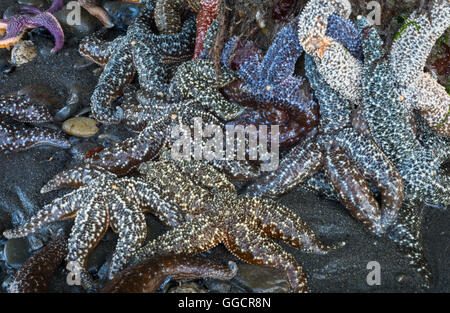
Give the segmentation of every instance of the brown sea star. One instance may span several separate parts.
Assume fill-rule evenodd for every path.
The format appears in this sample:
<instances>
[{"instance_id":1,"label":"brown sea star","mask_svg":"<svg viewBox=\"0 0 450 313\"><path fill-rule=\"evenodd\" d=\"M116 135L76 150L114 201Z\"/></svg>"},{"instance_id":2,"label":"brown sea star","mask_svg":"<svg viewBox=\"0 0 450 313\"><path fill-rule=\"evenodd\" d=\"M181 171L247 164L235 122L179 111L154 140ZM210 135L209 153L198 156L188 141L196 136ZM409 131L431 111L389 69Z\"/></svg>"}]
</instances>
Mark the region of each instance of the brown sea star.
<instances>
[{"instance_id":1,"label":"brown sea star","mask_svg":"<svg viewBox=\"0 0 450 313\"><path fill-rule=\"evenodd\" d=\"M34 232L46 224L57 220L75 217L75 222L70 235L68 246L67 262L73 262L79 267L83 286L88 289L92 286L90 276L84 268L90 252L94 249L109 227L120 234L115 252L112 258L108 276L112 278L127 262L136 250L143 242L146 236L147 228L140 202L147 197L151 197L151 193L140 181L123 178L118 180L115 175L92 167L84 168L76 168L60 174L43 187L42 192L58 189L67 186L83 186L78 189L54 201L39 211L28 221L17 229L4 231L4 235L8 238L22 237Z\"/></svg>"},{"instance_id":2,"label":"brown sea star","mask_svg":"<svg viewBox=\"0 0 450 313\"><path fill-rule=\"evenodd\" d=\"M62 263L67 253L67 238L64 234L60 235L50 243L28 259L21 267L16 274L9 288L9 293L40 293L47 292L49 282L56 270Z\"/></svg>"},{"instance_id":3,"label":"brown sea star","mask_svg":"<svg viewBox=\"0 0 450 313\"><path fill-rule=\"evenodd\" d=\"M165 282L169 279L186 279L213 278L221 280L228 280L233 278L237 272L237 265L233 262L229 262L228 266L216 262L203 257L178 255L167 255L148 259L122 271L113 279L109 281L101 292L104 293L153 293Z\"/></svg>"},{"instance_id":4,"label":"brown sea star","mask_svg":"<svg viewBox=\"0 0 450 313\"><path fill-rule=\"evenodd\" d=\"M161 199L170 199L181 209L179 219L186 218L184 222L149 243L137 252L137 260L145 259L158 254L196 254L210 249L221 243L233 254L247 263L258 265L264 265L284 269L293 290L297 292L307 292L307 278L302 268L290 254L286 252L270 238L278 239L304 251L315 253L324 253L342 245L331 246L322 244L300 218L287 208L271 200L247 195L238 196L234 186L223 175L207 164L200 162L181 162L165 160L156 162L142 164L139 169L144 176L146 181L158 186L161 190Z\"/></svg>"},{"instance_id":5,"label":"brown sea star","mask_svg":"<svg viewBox=\"0 0 450 313\"><path fill-rule=\"evenodd\" d=\"M47 128L25 126L0 120L0 152L5 151L20 151L37 146L44 145L49 145L64 148L70 148L70 143L62 132ZM30 123L42 123L51 122L53 118L40 97L24 94L20 92L0 96L0 119L11 119L19 122Z\"/></svg>"}]
</instances>

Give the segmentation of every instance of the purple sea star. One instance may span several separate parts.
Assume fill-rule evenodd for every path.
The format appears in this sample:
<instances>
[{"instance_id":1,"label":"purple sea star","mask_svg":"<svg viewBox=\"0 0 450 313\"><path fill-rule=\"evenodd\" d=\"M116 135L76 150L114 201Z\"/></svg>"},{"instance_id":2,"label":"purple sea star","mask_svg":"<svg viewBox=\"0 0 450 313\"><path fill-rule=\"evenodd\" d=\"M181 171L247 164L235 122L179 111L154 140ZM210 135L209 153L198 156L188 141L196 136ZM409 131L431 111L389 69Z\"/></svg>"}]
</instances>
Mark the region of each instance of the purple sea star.
<instances>
[{"instance_id":1,"label":"purple sea star","mask_svg":"<svg viewBox=\"0 0 450 313\"><path fill-rule=\"evenodd\" d=\"M23 6L19 8L19 13L8 18L0 19L0 34L5 36L0 39L0 48L6 48L15 45L24 35L27 29L31 29L42 26L46 28L51 33L55 40L55 45L51 52L54 53L61 49L64 43L64 34L61 26L53 14L61 9L64 4L63 0L54 0L52 5L48 10L44 11L32 6Z\"/></svg>"}]
</instances>

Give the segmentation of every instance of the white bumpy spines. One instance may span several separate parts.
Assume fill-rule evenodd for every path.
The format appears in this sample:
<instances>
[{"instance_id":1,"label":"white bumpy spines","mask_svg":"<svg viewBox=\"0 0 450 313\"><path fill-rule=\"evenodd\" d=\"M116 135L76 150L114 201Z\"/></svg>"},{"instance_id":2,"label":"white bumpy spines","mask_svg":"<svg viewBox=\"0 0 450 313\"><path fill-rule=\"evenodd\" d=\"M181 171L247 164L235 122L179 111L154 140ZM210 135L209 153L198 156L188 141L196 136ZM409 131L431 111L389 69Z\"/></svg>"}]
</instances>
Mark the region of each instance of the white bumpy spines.
<instances>
[{"instance_id":1,"label":"white bumpy spines","mask_svg":"<svg viewBox=\"0 0 450 313\"><path fill-rule=\"evenodd\" d=\"M308 54L314 55L314 46L313 42L316 37L318 39L326 37L327 23L328 17L333 14L338 14L347 19L351 13L351 3L347 0L310 0L303 10L299 18L298 29L298 35L300 43Z\"/></svg>"},{"instance_id":2,"label":"white bumpy spines","mask_svg":"<svg viewBox=\"0 0 450 313\"><path fill-rule=\"evenodd\" d=\"M443 122L448 114L450 103L450 97L442 86L428 73L424 73L424 69L428 57L437 39L443 35L446 30L450 25L450 0L435 0L429 13L420 14L417 12L413 12L406 22L411 23L403 31L398 39L394 40L391 50L390 57L390 64L396 79L400 86L401 92L405 99L405 104L411 110L416 108L431 127L441 125L434 130L439 133L445 135L450 136L450 118L444 124Z\"/></svg>"},{"instance_id":3,"label":"white bumpy spines","mask_svg":"<svg viewBox=\"0 0 450 313\"><path fill-rule=\"evenodd\" d=\"M392 44L390 55L390 63L397 81L402 85L406 86L417 80L419 73L423 72L427 59L437 39L443 35L443 34L450 25L450 0L435 0L433 7L429 13L420 14L414 11L406 21L411 24L405 28L397 39Z\"/></svg>"},{"instance_id":4,"label":"white bumpy spines","mask_svg":"<svg viewBox=\"0 0 450 313\"><path fill-rule=\"evenodd\" d=\"M414 98L415 102L415 108L419 111L421 115L431 127L436 127L436 131L442 134L449 136L450 132L450 119L443 123L449 111L450 105L450 97L444 87L437 82L429 73L421 72L415 82L414 86L416 91L416 94Z\"/></svg>"},{"instance_id":5,"label":"white bumpy spines","mask_svg":"<svg viewBox=\"0 0 450 313\"><path fill-rule=\"evenodd\" d=\"M362 64L354 57L348 51L345 47L336 41L332 41L328 45L321 58L317 57L314 58L318 68L319 72L330 86L348 100L354 103L359 102L362 98Z\"/></svg>"},{"instance_id":6,"label":"white bumpy spines","mask_svg":"<svg viewBox=\"0 0 450 313\"><path fill-rule=\"evenodd\" d=\"M345 18L349 17L351 13L351 5L349 1L345 0L311 0L306 6L299 17L298 32L299 42L307 53L314 57L317 66L320 73L329 85L347 99L353 102L359 102L362 97L361 77L362 73L362 66L360 62L348 52L346 48L338 42L326 36L327 24L328 17L333 14L337 14Z\"/></svg>"}]
</instances>

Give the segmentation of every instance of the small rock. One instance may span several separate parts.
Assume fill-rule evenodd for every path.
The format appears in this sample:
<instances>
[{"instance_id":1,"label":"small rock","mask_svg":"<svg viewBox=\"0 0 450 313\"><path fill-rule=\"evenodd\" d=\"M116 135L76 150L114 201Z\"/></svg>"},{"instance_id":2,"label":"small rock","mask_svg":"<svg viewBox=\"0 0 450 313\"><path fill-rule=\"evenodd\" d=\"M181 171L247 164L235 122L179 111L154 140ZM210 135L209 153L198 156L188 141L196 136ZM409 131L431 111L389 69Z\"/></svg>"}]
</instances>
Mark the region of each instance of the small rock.
<instances>
[{"instance_id":1,"label":"small rock","mask_svg":"<svg viewBox=\"0 0 450 313\"><path fill-rule=\"evenodd\" d=\"M193 282L189 282L185 283L180 282L178 286L173 287L169 289L168 293L207 293L208 291L197 283Z\"/></svg>"},{"instance_id":2,"label":"small rock","mask_svg":"<svg viewBox=\"0 0 450 313\"><path fill-rule=\"evenodd\" d=\"M108 1L103 4L104 9L106 10L108 14L111 18L115 26L122 29L126 29L133 21L137 16L142 8L142 4L138 3L130 3L114 1Z\"/></svg>"},{"instance_id":3,"label":"small rock","mask_svg":"<svg viewBox=\"0 0 450 313\"><path fill-rule=\"evenodd\" d=\"M72 7L70 2L59 11L53 15L57 18L61 25L67 38L72 37L76 39L80 39L88 35L101 28L102 24L94 17L87 12L87 11L76 5ZM78 16L81 19L76 20Z\"/></svg>"},{"instance_id":4,"label":"small rock","mask_svg":"<svg viewBox=\"0 0 450 313\"><path fill-rule=\"evenodd\" d=\"M245 288L248 292L265 293L286 293L290 292L290 288L285 273L282 271L274 268L268 267L257 266L246 264L239 264L239 268L237 276L233 279L233 283L237 282L240 285Z\"/></svg>"},{"instance_id":5,"label":"small rock","mask_svg":"<svg viewBox=\"0 0 450 313\"><path fill-rule=\"evenodd\" d=\"M26 40L21 40L13 47L11 55L11 62L15 65L19 66L27 63L33 60L37 55L37 51L32 41Z\"/></svg>"},{"instance_id":6,"label":"small rock","mask_svg":"<svg viewBox=\"0 0 450 313\"><path fill-rule=\"evenodd\" d=\"M63 121L74 115L80 108L81 104L81 87L79 84L75 83L70 87L70 94L65 106L56 113L54 117L55 121Z\"/></svg>"},{"instance_id":7,"label":"small rock","mask_svg":"<svg viewBox=\"0 0 450 313\"><path fill-rule=\"evenodd\" d=\"M18 268L29 258L30 254L29 250L30 246L28 240L25 238L14 238L8 240L4 248L4 252L7 264L14 268Z\"/></svg>"},{"instance_id":8,"label":"small rock","mask_svg":"<svg viewBox=\"0 0 450 313\"><path fill-rule=\"evenodd\" d=\"M69 119L64 122L62 126L62 130L68 134L79 137L86 137L84 138L90 137L96 134L99 130L94 119L86 117L75 117Z\"/></svg>"},{"instance_id":9,"label":"small rock","mask_svg":"<svg viewBox=\"0 0 450 313\"><path fill-rule=\"evenodd\" d=\"M33 6L39 8L43 7L44 5L44 1L40 0L18 0L18 4L22 5Z\"/></svg>"}]
</instances>

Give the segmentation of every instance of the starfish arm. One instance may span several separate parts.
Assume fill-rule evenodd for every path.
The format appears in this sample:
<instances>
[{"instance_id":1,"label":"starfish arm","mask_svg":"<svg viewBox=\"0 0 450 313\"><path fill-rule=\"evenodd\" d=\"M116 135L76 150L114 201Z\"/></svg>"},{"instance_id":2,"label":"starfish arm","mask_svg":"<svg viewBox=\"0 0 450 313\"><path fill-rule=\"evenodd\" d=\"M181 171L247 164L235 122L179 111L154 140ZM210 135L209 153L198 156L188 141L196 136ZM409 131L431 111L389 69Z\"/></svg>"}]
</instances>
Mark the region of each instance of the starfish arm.
<instances>
[{"instance_id":1,"label":"starfish arm","mask_svg":"<svg viewBox=\"0 0 450 313\"><path fill-rule=\"evenodd\" d=\"M298 145L291 150L280 162L278 170L270 172L269 174L258 179L248 188L248 193L255 195L258 194L263 194L271 196L281 195L299 184L312 174L320 169L323 163L323 153L320 147L317 143L309 141Z\"/></svg>"},{"instance_id":2,"label":"starfish arm","mask_svg":"<svg viewBox=\"0 0 450 313\"><path fill-rule=\"evenodd\" d=\"M184 22L181 32L173 35L166 35L150 36L149 40L156 46L158 47L159 52L161 55L174 58L181 57L191 56L194 47L195 25L195 18L191 17Z\"/></svg>"},{"instance_id":3,"label":"starfish arm","mask_svg":"<svg viewBox=\"0 0 450 313\"><path fill-rule=\"evenodd\" d=\"M204 48L204 42L206 34L213 21L217 18L218 14L219 6L219 0L209 0L207 1L201 1L202 6L197 16L196 38L195 42L194 59L197 59L200 55Z\"/></svg>"},{"instance_id":4,"label":"starfish arm","mask_svg":"<svg viewBox=\"0 0 450 313\"><path fill-rule=\"evenodd\" d=\"M24 122L40 123L51 122L53 119L49 111L46 106L37 99L33 99L25 95L15 94L0 96L0 117L9 117L17 121Z\"/></svg>"},{"instance_id":5,"label":"starfish arm","mask_svg":"<svg viewBox=\"0 0 450 313\"><path fill-rule=\"evenodd\" d=\"M61 49L64 44L64 33L62 28L58 20L52 14L47 12L42 13L34 16L29 17L26 21L26 25L29 27L37 27L41 26L46 28L50 32L53 37L55 41L55 45L50 52L54 53Z\"/></svg>"},{"instance_id":6,"label":"starfish arm","mask_svg":"<svg viewBox=\"0 0 450 313\"><path fill-rule=\"evenodd\" d=\"M296 34L296 27L293 25L287 25L278 34L265 55L262 64L261 62L262 74L265 78L267 83L273 85L277 85L289 77L291 77L295 69L295 65L297 60L303 52L303 49L299 43Z\"/></svg>"},{"instance_id":7,"label":"starfish arm","mask_svg":"<svg viewBox=\"0 0 450 313\"><path fill-rule=\"evenodd\" d=\"M374 140L393 163L401 174L405 190L405 200L410 203L414 202L419 203L423 201L437 205L446 205L446 203L434 203L441 198L436 185L436 175L442 165L438 154L433 153L432 149L428 149L421 145L414 132L414 127L411 123L411 116L409 110L405 106L397 88L397 83L387 60L376 58L384 53L381 48L382 42L379 36L373 28L367 28L368 22L361 17L358 21L358 27L365 29L362 37L364 50L367 54L364 79L364 114Z\"/></svg>"},{"instance_id":8,"label":"starfish arm","mask_svg":"<svg viewBox=\"0 0 450 313\"><path fill-rule=\"evenodd\" d=\"M318 100L320 111L320 127L325 134L334 132L335 131L339 131L344 127L350 126L352 122L352 115L353 107L349 100L345 99L325 81L325 78L320 74L319 67L312 57L306 54L305 59L305 67L306 75L309 80L311 86L314 90L315 95Z\"/></svg>"},{"instance_id":9,"label":"starfish arm","mask_svg":"<svg viewBox=\"0 0 450 313\"><path fill-rule=\"evenodd\" d=\"M121 42L117 43L121 53L115 53L111 55L107 64L91 97L91 107L95 118L99 121L105 123L117 123L121 120L123 113L121 109L113 107L113 103L118 97L122 95L124 87L131 82L135 74L135 69L133 61L133 56L130 48L126 46L128 44L122 40Z\"/></svg>"},{"instance_id":10,"label":"starfish arm","mask_svg":"<svg viewBox=\"0 0 450 313\"><path fill-rule=\"evenodd\" d=\"M49 9L46 10L46 12L52 13L52 14L57 12L63 8L64 6L64 0L54 0L52 3L52 4Z\"/></svg>"},{"instance_id":11,"label":"starfish arm","mask_svg":"<svg viewBox=\"0 0 450 313\"><path fill-rule=\"evenodd\" d=\"M323 53L321 57L315 57L316 64L320 73L331 88L337 91L347 99L353 102L357 102L361 100L362 96L362 89L361 85L362 81L362 65L356 58L351 55L345 47L336 41L331 41Z\"/></svg>"},{"instance_id":12,"label":"starfish arm","mask_svg":"<svg viewBox=\"0 0 450 313\"><path fill-rule=\"evenodd\" d=\"M155 6L154 13L156 25L159 31L163 34L174 34L179 33L182 27L181 18L181 10L185 4L185 0L163 1L157 1Z\"/></svg>"},{"instance_id":13,"label":"starfish arm","mask_svg":"<svg viewBox=\"0 0 450 313\"><path fill-rule=\"evenodd\" d=\"M46 128L23 128L0 121L0 151L22 151L36 146L45 145L53 146L65 149L69 148L71 146L68 140L62 132Z\"/></svg>"},{"instance_id":14,"label":"starfish arm","mask_svg":"<svg viewBox=\"0 0 450 313\"><path fill-rule=\"evenodd\" d=\"M211 87L198 91L196 95L196 99L206 108L220 118L226 121L234 119L242 113L244 109L239 105L228 101L218 92L216 88Z\"/></svg>"},{"instance_id":15,"label":"starfish arm","mask_svg":"<svg viewBox=\"0 0 450 313\"><path fill-rule=\"evenodd\" d=\"M154 51L154 47L143 42L136 42L133 48L134 62L137 69L140 87L146 93L152 96L161 98L165 96L168 90L169 74L167 70L167 65L163 64L159 55Z\"/></svg>"},{"instance_id":16,"label":"starfish arm","mask_svg":"<svg viewBox=\"0 0 450 313\"><path fill-rule=\"evenodd\" d=\"M122 40L122 37L120 37L111 42L106 42L103 38L106 32L105 29L102 29L82 39L79 45L79 53L84 57L104 67L108 62L112 52L112 47L116 44L114 43Z\"/></svg>"},{"instance_id":17,"label":"starfish arm","mask_svg":"<svg viewBox=\"0 0 450 313\"><path fill-rule=\"evenodd\" d=\"M226 175L220 172L209 165L201 161L185 161L181 160L179 161L172 161L179 166L178 167L181 173L193 181L204 187L208 189L212 189L225 192L236 192L235 186L227 179Z\"/></svg>"},{"instance_id":18,"label":"starfish arm","mask_svg":"<svg viewBox=\"0 0 450 313\"><path fill-rule=\"evenodd\" d=\"M206 258L180 255L168 255L151 258L124 270L117 275L113 280L109 281L105 287L101 292L106 293L151 293L156 291L164 281L170 277L173 279L182 279L213 278L221 280L227 280L231 279L236 275L237 267L234 262L230 262L229 266L223 265Z\"/></svg>"},{"instance_id":19,"label":"starfish arm","mask_svg":"<svg viewBox=\"0 0 450 313\"><path fill-rule=\"evenodd\" d=\"M363 223L369 230L380 236L385 230L381 221L382 214L378 203L373 196L369 186L361 173L350 161L340 148L331 147L328 152L325 164L325 170L328 180L335 190L341 203L342 203L355 219Z\"/></svg>"},{"instance_id":20,"label":"starfish arm","mask_svg":"<svg viewBox=\"0 0 450 313\"><path fill-rule=\"evenodd\" d=\"M324 254L328 252L344 245L344 243L336 245L326 245L320 242L312 230L295 214L289 209L272 200L258 197L245 197L245 206L250 210L260 226L268 237L280 240L304 251L313 253Z\"/></svg>"},{"instance_id":21,"label":"starfish arm","mask_svg":"<svg viewBox=\"0 0 450 313\"><path fill-rule=\"evenodd\" d=\"M397 39L395 39L392 45L390 55L390 63L396 78L401 85L407 86L417 79L418 75L422 73L429 55L436 41L446 30L450 25L450 3L447 1L439 1L433 0L434 6L429 14L420 14L417 12L413 12L407 21L408 25L402 30Z\"/></svg>"},{"instance_id":22,"label":"starfish arm","mask_svg":"<svg viewBox=\"0 0 450 313\"><path fill-rule=\"evenodd\" d=\"M51 278L63 261L67 253L67 241L65 235L60 235L50 243L28 259L17 272L9 288L8 292L13 293L43 293L48 292L49 283Z\"/></svg>"},{"instance_id":23,"label":"starfish arm","mask_svg":"<svg viewBox=\"0 0 450 313\"><path fill-rule=\"evenodd\" d=\"M371 139L351 129L344 129L335 139L335 144L341 148L346 155L358 168L365 179L374 183L381 193L381 205L382 221L383 227L386 227L394 222L398 215L398 213L403 201L403 185L401 177L396 168L386 156Z\"/></svg>"},{"instance_id":24,"label":"starfish arm","mask_svg":"<svg viewBox=\"0 0 450 313\"><path fill-rule=\"evenodd\" d=\"M115 250L112 257L108 273L108 278L112 279L118 272L122 270L131 258L134 253L142 246L147 234L147 226L145 220L145 216L138 206L125 198L116 196L114 200L114 204L112 209L110 218L113 229L117 230L119 236Z\"/></svg>"},{"instance_id":25,"label":"starfish arm","mask_svg":"<svg viewBox=\"0 0 450 313\"><path fill-rule=\"evenodd\" d=\"M324 0L310 0L300 14L298 21L298 38L300 43L308 54L314 55L316 53L317 41L326 36L328 17L333 14L337 14L344 18L348 18L351 13L351 3L347 0L330 1Z\"/></svg>"},{"instance_id":26,"label":"starfish arm","mask_svg":"<svg viewBox=\"0 0 450 313\"><path fill-rule=\"evenodd\" d=\"M92 15L99 19L105 27L110 28L114 26L108 14L102 7L97 5L97 1L95 0L78 0L81 6L85 9Z\"/></svg>"},{"instance_id":27,"label":"starfish arm","mask_svg":"<svg viewBox=\"0 0 450 313\"><path fill-rule=\"evenodd\" d=\"M170 197L166 193L162 187L156 184L142 181L135 181L133 185L135 185L129 198L134 198L136 203L140 206L143 211L151 213L160 219L162 223L170 227L175 227L180 225L186 221L184 213L178 204ZM148 169L144 169L147 163L143 163L138 170L143 171L148 171Z\"/></svg>"},{"instance_id":28,"label":"starfish arm","mask_svg":"<svg viewBox=\"0 0 450 313\"><path fill-rule=\"evenodd\" d=\"M247 224L238 222L232 226L232 230L228 232L224 244L231 253L240 259L250 264L274 267L285 271L291 287L295 292L308 292L307 283L307 278L301 266L296 261L293 256L284 251L280 246L267 238L263 232L253 229L249 229Z\"/></svg>"},{"instance_id":29,"label":"starfish arm","mask_svg":"<svg viewBox=\"0 0 450 313\"><path fill-rule=\"evenodd\" d=\"M446 136L450 136L450 96L447 92L444 87L439 84L429 73L422 72L417 79L416 84L417 90L416 101L417 101L415 106L419 111L421 115L427 122L429 126L433 127L436 132Z\"/></svg>"},{"instance_id":30,"label":"starfish arm","mask_svg":"<svg viewBox=\"0 0 450 313\"><path fill-rule=\"evenodd\" d=\"M43 13L40 9L32 6L20 6L19 9L20 13L22 13L35 14L35 15Z\"/></svg>"},{"instance_id":31,"label":"starfish arm","mask_svg":"<svg viewBox=\"0 0 450 313\"><path fill-rule=\"evenodd\" d=\"M338 201L338 198L335 191L328 181L324 171L321 170L316 173L305 180L299 187L319 194L324 196L329 199L333 200Z\"/></svg>"},{"instance_id":32,"label":"starfish arm","mask_svg":"<svg viewBox=\"0 0 450 313\"><path fill-rule=\"evenodd\" d=\"M8 238L17 238L26 236L36 231L44 226L45 224L65 218L71 217L75 213L85 204L83 200L89 191L85 188L81 188L53 201L50 204L46 205L33 216L29 220L19 227L13 230L8 230L4 232L4 236Z\"/></svg>"},{"instance_id":33,"label":"starfish arm","mask_svg":"<svg viewBox=\"0 0 450 313\"><path fill-rule=\"evenodd\" d=\"M360 34L355 24L349 19L344 18L337 14L333 14L329 16L328 20L326 36L330 37L339 42L356 58L362 62L363 57L362 44L360 38L359 39Z\"/></svg>"},{"instance_id":34,"label":"starfish arm","mask_svg":"<svg viewBox=\"0 0 450 313\"><path fill-rule=\"evenodd\" d=\"M161 149L166 142L168 121L166 116L164 116L151 123L135 138L131 138L119 143L115 144L111 147L94 154L86 159L86 163L101 167L108 171L118 175L124 175L141 163L152 159L158 155Z\"/></svg>"},{"instance_id":35,"label":"starfish arm","mask_svg":"<svg viewBox=\"0 0 450 313\"><path fill-rule=\"evenodd\" d=\"M246 160L222 160L212 159L211 164L215 168L222 172L226 174L228 178L232 181L250 181L254 179L260 175L259 167L253 164Z\"/></svg>"},{"instance_id":36,"label":"starfish arm","mask_svg":"<svg viewBox=\"0 0 450 313\"><path fill-rule=\"evenodd\" d=\"M167 198L171 198L174 203L190 214L202 214L203 211L210 206L213 199L213 195L198 184L193 182L188 179L180 172L179 167L169 160L165 159L158 162L150 162L141 165L139 169L141 173L145 175L145 180L153 184L154 188L159 188L160 192L157 192ZM165 173L165 175L161 175L161 173Z\"/></svg>"},{"instance_id":37,"label":"starfish arm","mask_svg":"<svg viewBox=\"0 0 450 313\"><path fill-rule=\"evenodd\" d=\"M165 233L156 239L151 241L136 252L136 261L144 260L157 254L165 255L168 254L188 254L188 255L201 253L213 248L223 241L225 237L225 232L224 225L219 225L207 218L203 217L197 217L197 218Z\"/></svg>"},{"instance_id":38,"label":"starfish arm","mask_svg":"<svg viewBox=\"0 0 450 313\"><path fill-rule=\"evenodd\" d=\"M227 101L218 89L225 86L236 78L232 71L224 69L217 82L214 66L209 60L194 60L196 61L186 62L179 66L171 84L170 91L173 96L181 95L182 96L195 99L199 102L207 109L211 111L217 116L225 120L233 119L243 111L242 107L234 103Z\"/></svg>"},{"instance_id":39,"label":"starfish arm","mask_svg":"<svg viewBox=\"0 0 450 313\"><path fill-rule=\"evenodd\" d=\"M440 164L444 163L450 159L450 149L447 148L450 147L450 137L441 135L436 133L423 118L420 118L416 116L415 120L418 131L417 132L418 139L424 147L428 147L432 151L436 158L436 161Z\"/></svg>"},{"instance_id":40,"label":"starfish arm","mask_svg":"<svg viewBox=\"0 0 450 313\"><path fill-rule=\"evenodd\" d=\"M90 184L90 183L99 178L110 179L116 178L117 176L111 173L107 172L101 168L93 166L88 164L83 166L78 166L68 170L66 170L58 174L54 177L41 188L41 193L45 193L57 190L62 188L71 187L75 188Z\"/></svg>"},{"instance_id":41,"label":"starfish arm","mask_svg":"<svg viewBox=\"0 0 450 313\"><path fill-rule=\"evenodd\" d=\"M248 90L251 86L251 88L256 88L255 84L259 83L259 78L265 77L262 72L263 69L261 65L261 57L259 54L255 54L249 56L247 60L241 64L238 64L239 68L238 68L237 72L242 80L248 85L249 85ZM225 64L227 64L232 60L227 60ZM235 57L233 54L231 56Z\"/></svg>"},{"instance_id":42,"label":"starfish arm","mask_svg":"<svg viewBox=\"0 0 450 313\"><path fill-rule=\"evenodd\" d=\"M78 210L76 216L74 224L72 228L68 242L68 248L69 250L66 259L67 262L73 262L78 265L80 271L85 269L87 260L90 253L97 245L106 232L109 226L109 219L108 208L114 205L108 202L110 198L107 196L105 191L101 191L87 201L83 201L83 207Z\"/></svg>"},{"instance_id":43,"label":"starfish arm","mask_svg":"<svg viewBox=\"0 0 450 313\"><path fill-rule=\"evenodd\" d=\"M424 279L423 286L426 288L430 286L432 279L432 275L430 267L426 259L422 243L422 237L420 227L423 214L423 206L413 208L405 204L400 213L401 213L399 220L396 224L389 228L387 233L390 239L397 243L401 250L406 256L409 261L409 264L419 272Z\"/></svg>"},{"instance_id":44,"label":"starfish arm","mask_svg":"<svg viewBox=\"0 0 450 313\"><path fill-rule=\"evenodd\" d=\"M5 36L0 39L0 48L7 48L16 44L24 36L26 29L25 25L21 22L13 21L9 20L7 26L6 30L1 29L1 33L5 33Z\"/></svg>"}]
</instances>

